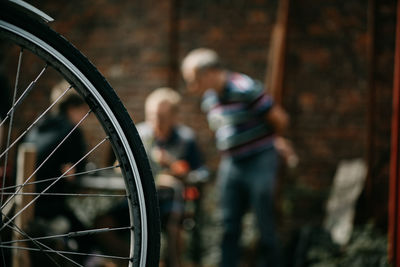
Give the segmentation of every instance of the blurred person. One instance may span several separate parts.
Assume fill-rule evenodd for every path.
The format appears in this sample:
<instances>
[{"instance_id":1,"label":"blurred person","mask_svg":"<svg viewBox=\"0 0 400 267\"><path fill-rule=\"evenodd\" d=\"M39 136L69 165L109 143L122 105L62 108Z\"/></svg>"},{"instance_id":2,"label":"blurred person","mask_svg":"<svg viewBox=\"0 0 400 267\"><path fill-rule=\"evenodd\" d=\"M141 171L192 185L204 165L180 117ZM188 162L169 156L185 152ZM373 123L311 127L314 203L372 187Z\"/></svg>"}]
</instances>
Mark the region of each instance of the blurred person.
<instances>
[{"instance_id":1,"label":"blurred person","mask_svg":"<svg viewBox=\"0 0 400 267\"><path fill-rule=\"evenodd\" d=\"M28 133L25 138L24 142L34 144L36 149L37 164L36 181L52 178L57 178L64 174L69 177L58 180L47 192L50 193L71 193L75 185L75 173L83 171L85 164L85 159L72 168L86 153L86 142L83 134L79 126L75 130L71 131L85 115L89 109L83 99L71 88L59 101L53 108L52 113L41 119ZM82 224L71 209L66 203L67 197L63 196L51 197L53 196L40 196L35 203L35 218L40 218L48 221L63 217L67 231L83 230L84 228ZM65 80L52 89L51 100L53 103L69 85ZM36 183L36 191L41 192L47 188L54 180L38 183ZM72 131L70 136L57 148L61 141ZM54 153L50 158L46 158L54 151Z\"/></svg>"},{"instance_id":2,"label":"blurred person","mask_svg":"<svg viewBox=\"0 0 400 267\"><path fill-rule=\"evenodd\" d=\"M195 135L192 129L184 125L179 123L178 114L181 97L177 92L170 88L159 88L154 91L147 97L145 105L145 121L137 125L138 132L141 137L149 157L156 183L159 199L162 232L166 234L166 246L162 246L161 258L161 262L160 266L164 265L169 267L182 266L181 257L182 259L181 235L182 227L181 223L183 218L184 208L184 193L186 180L189 174L193 174L195 171L204 170L203 160L200 152L195 140Z\"/></svg>"},{"instance_id":3,"label":"blurred person","mask_svg":"<svg viewBox=\"0 0 400 267\"><path fill-rule=\"evenodd\" d=\"M183 251L182 228L182 221L185 209L184 193L186 183L193 183L200 182L208 177L208 171L204 166L202 156L195 140L195 135L192 129L180 123L178 115L181 96L171 88L157 88L147 98L145 104L145 121L137 124L136 126L143 143L149 159L158 192L162 235L161 244L160 266L175 267L182 266ZM123 203L113 208L97 220L98 228L107 225L127 225L120 221L129 214L127 203ZM103 243L109 251L122 246L118 244L118 237L112 233L108 233Z\"/></svg>"},{"instance_id":4,"label":"blurred person","mask_svg":"<svg viewBox=\"0 0 400 267\"><path fill-rule=\"evenodd\" d=\"M266 93L262 84L246 75L228 70L223 67L217 53L211 49L199 48L192 51L183 59L181 67L182 74L190 93L203 96L202 109L206 113L210 128L215 131L217 148L222 152L218 175L221 197L220 203L222 212L223 232L221 248L222 254L221 267L233 267L238 266L240 258L239 242L241 234L241 225L243 216L250 206L255 215L260 235L257 266L279 266L279 251L274 219L274 192L279 161L278 149L287 159L294 155L285 139L276 137L283 133L288 124L289 118L285 111Z\"/></svg>"}]
</instances>

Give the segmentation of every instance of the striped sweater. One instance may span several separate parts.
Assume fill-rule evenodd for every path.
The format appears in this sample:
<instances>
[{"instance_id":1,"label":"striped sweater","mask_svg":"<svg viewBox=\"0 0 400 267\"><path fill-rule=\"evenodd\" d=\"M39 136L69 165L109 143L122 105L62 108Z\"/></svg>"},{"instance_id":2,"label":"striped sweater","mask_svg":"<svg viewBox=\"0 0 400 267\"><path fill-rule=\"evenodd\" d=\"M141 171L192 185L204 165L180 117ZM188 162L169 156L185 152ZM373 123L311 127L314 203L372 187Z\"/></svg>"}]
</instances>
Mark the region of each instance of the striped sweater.
<instances>
[{"instance_id":1,"label":"striped sweater","mask_svg":"<svg viewBox=\"0 0 400 267\"><path fill-rule=\"evenodd\" d=\"M272 147L274 134L271 126L267 124L265 117L273 104L272 98L265 93L262 84L243 74L235 73L229 73L227 82L222 92L218 94L212 89L208 90L204 95L202 105L202 110L206 112L210 128L215 131L217 148L225 154L237 158L244 157Z\"/></svg>"}]
</instances>

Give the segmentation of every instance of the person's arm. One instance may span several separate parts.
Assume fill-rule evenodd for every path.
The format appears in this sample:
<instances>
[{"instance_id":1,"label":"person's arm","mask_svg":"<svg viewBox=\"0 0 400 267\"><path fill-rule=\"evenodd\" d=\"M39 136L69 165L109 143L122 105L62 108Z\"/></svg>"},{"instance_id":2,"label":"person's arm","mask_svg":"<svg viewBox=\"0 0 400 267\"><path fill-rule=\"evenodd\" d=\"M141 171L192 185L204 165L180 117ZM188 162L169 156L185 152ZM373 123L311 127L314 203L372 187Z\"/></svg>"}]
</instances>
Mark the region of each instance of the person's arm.
<instances>
[{"instance_id":1,"label":"person's arm","mask_svg":"<svg viewBox=\"0 0 400 267\"><path fill-rule=\"evenodd\" d=\"M278 135L282 135L285 130L288 126L289 122L289 117L285 111L284 112L283 108L278 105L274 104L271 108L266 114L266 118L268 122L274 129L276 134Z\"/></svg>"},{"instance_id":2,"label":"person's arm","mask_svg":"<svg viewBox=\"0 0 400 267\"><path fill-rule=\"evenodd\" d=\"M281 136L288 126L289 122L289 117L282 107L278 105L274 105L269 111L266 115L268 121L274 128L277 135L274 142L275 147L278 152L283 158L289 167L293 167L297 166L299 160L296 154L290 141Z\"/></svg>"}]
</instances>

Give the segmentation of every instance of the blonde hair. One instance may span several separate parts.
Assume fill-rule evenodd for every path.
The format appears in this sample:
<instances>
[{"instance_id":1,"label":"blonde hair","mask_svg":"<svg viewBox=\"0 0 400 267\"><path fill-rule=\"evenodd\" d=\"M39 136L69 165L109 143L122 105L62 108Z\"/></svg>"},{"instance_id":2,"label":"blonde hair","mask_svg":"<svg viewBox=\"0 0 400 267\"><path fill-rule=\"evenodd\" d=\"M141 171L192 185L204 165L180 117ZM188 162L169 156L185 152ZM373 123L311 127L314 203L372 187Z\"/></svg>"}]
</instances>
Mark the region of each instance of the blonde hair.
<instances>
[{"instance_id":1,"label":"blonde hair","mask_svg":"<svg viewBox=\"0 0 400 267\"><path fill-rule=\"evenodd\" d=\"M180 94L171 88L166 87L162 87L162 88L155 89L146 99L145 104L145 110L146 114L151 111L149 110L156 107L161 103L166 102L171 105L171 109L174 113L178 111L181 98Z\"/></svg>"},{"instance_id":2,"label":"blonde hair","mask_svg":"<svg viewBox=\"0 0 400 267\"><path fill-rule=\"evenodd\" d=\"M202 71L203 70L211 68L221 68L221 63L220 59L218 55L214 50L206 48L200 48L193 50L187 54L185 58L183 59L181 67L181 71L184 72L188 70Z\"/></svg>"}]
</instances>

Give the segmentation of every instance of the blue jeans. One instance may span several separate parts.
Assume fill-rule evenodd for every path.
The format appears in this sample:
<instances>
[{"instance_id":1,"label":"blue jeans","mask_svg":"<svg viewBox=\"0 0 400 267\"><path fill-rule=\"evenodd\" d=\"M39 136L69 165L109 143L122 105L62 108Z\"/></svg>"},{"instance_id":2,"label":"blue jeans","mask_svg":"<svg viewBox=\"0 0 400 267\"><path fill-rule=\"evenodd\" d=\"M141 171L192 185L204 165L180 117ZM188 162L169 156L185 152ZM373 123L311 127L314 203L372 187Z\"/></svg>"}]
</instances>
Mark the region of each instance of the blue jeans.
<instances>
[{"instance_id":1,"label":"blue jeans","mask_svg":"<svg viewBox=\"0 0 400 267\"><path fill-rule=\"evenodd\" d=\"M219 172L221 195L221 205L223 217L223 225L222 256L221 267L233 267L238 266L240 255L239 243L241 232L242 217L250 207L255 214L260 234L260 246L259 257L257 266L278 266L277 240L274 223L274 193L276 176L278 164L278 156L276 150L272 148L243 159L235 159L228 157L223 158L220 163Z\"/></svg>"}]
</instances>

